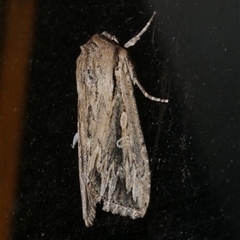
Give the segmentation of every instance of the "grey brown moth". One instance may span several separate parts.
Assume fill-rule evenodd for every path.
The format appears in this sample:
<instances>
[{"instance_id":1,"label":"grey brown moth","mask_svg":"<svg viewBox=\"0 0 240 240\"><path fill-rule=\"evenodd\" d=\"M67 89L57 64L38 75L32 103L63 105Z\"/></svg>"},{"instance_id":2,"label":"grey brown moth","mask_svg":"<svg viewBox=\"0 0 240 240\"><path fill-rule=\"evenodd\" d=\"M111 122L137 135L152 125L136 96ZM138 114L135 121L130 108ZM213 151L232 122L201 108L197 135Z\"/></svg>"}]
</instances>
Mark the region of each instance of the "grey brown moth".
<instances>
[{"instance_id":1,"label":"grey brown moth","mask_svg":"<svg viewBox=\"0 0 240 240\"><path fill-rule=\"evenodd\" d=\"M144 217L149 203L150 195L150 179L149 162L146 148L141 128L134 95L133 85L137 85L146 97L154 101L168 103L167 99L156 98L148 94L143 88L138 81L128 54L126 48L134 46L141 36L148 28L156 13L154 12L151 18L142 31L129 41L122 48L118 43L116 37L104 32L101 34L96 34L85 44L81 48L81 53L77 60L76 77L78 97L78 132L74 138L73 147L78 140L79 169L80 185L82 204L83 218L87 227L92 226L96 213L96 204L102 202L104 211L131 217L133 219Z\"/></svg>"}]
</instances>

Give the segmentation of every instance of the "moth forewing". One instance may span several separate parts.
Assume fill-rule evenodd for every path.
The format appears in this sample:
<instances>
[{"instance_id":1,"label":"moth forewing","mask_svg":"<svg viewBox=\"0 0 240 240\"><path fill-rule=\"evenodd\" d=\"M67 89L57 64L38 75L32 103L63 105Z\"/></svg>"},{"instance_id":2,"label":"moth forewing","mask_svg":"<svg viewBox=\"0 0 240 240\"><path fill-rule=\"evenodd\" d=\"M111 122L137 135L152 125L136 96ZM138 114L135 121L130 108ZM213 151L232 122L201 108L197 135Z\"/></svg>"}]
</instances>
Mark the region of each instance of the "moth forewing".
<instances>
[{"instance_id":1,"label":"moth forewing","mask_svg":"<svg viewBox=\"0 0 240 240\"><path fill-rule=\"evenodd\" d=\"M142 87L135 76L133 66L129 59L127 50L119 45L116 38L105 32L101 34L95 34L86 44L81 47L81 52L77 60L77 66L76 73L78 97L78 136L79 174L83 216L86 226L92 226L96 213L96 204L101 201L103 202L103 210L124 216L130 216L132 219L141 218L145 215L149 202L150 196L150 179L149 162L146 148L140 123L133 90L133 84L137 84L146 97L156 101L166 102L167 100L155 98L149 95ZM142 31L136 37L129 41L131 46L135 44L142 34L146 31L152 20L155 13Z\"/></svg>"}]
</instances>

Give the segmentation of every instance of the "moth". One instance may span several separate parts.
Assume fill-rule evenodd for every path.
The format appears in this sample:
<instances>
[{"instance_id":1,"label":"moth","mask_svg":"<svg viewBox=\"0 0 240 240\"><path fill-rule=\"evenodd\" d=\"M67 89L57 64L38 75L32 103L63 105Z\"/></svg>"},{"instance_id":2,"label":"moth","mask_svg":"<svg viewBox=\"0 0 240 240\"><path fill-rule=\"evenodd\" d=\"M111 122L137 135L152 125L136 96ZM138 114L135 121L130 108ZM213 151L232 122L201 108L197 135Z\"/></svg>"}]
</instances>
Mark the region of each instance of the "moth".
<instances>
[{"instance_id":1,"label":"moth","mask_svg":"<svg viewBox=\"0 0 240 240\"><path fill-rule=\"evenodd\" d=\"M90 40L81 47L81 52L77 60L76 77L78 97L78 131L73 140L73 147L78 141L79 169L80 184L83 218L87 227L92 226L96 213L96 204L102 202L104 211L110 212L124 216L128 216L133 219L144 217L149 203L150 195L150 185L151 183L148 157L143 135L140 124L134 93L133 85L137 85L146 97L157 102L168 103L167 99L156 98L148 94L143 88L137 79L133 66L128 55L127 48L135 45L142 35L149 27L156 13L155 11L151 18L143 29L136 36L131 39L122 47L119 44L117 38L106 32L92 36Z\"/></svg>"}]
</instances>

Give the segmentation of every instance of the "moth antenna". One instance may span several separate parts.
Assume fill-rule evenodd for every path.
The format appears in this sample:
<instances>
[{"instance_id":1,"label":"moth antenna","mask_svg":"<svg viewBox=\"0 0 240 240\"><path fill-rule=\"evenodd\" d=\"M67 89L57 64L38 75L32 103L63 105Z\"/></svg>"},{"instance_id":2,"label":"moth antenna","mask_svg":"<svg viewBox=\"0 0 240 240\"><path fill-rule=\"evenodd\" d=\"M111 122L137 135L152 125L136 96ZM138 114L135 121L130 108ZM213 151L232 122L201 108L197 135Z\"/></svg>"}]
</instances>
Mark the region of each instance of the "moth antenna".
<instances>
[{"instance_id":1,"label":"moth antenna","mask_svg":"<svg viewBox=\"0 0 240 240\"><path fill-rule=\"evenodd\" d=\"M125 43L124 47L127 48L128 48L135 45L138 40L140 40L140 38L148 29L152 21L156 14L156 11L154 11L151 18L150 19L142 30L135 36L126 43Z\"/></svg>"}]
</instances>

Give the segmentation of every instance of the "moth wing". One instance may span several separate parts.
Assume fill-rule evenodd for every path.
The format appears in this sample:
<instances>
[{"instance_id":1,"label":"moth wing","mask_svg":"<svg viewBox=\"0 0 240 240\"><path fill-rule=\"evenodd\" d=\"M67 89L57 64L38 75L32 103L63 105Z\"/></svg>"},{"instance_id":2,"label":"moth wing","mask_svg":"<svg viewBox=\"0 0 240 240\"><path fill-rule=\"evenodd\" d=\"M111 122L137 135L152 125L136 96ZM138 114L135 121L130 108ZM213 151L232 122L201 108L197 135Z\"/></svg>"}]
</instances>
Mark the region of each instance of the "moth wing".
<instances>
[{"instance_id":1,"label":"moth wing","mask_svg":"<svg viewBox=\"0 0 240 240\"><path fill-rule=\"evenodd\" d=\"M113 202L116 202L125 208L119 207L119 214L124 216L127 215L133 218L143 217L145 214L149 203L150 193L150 179L149 162L145 143L140 123L135 99L134 95L133 84L134 73L133 66L129 60L126 50L122 48L118 55L119 57L118 65L115 69L116 82L119 87L119 92L121 93L120 108L119 106L120 111L118 117L117 115L115 121L120 123L121 135L120 139L122 143L116 146L122 150L119 168L123 168L123 174L118 181L123 182L122 193L127 193L124 198L119 199L117 194L113 194ZM118 193L117 188L115 193ZM125 210L122 213L121 210Z\"/></svg>"},{"instance_id":2,"label":"moth wing","mask_svg":"<svg viewBox=\"0 0 240 240\"><path fill-rule=\"evenodd\" d=\"M133 70L132 65L128 62L126 50L110 43L96 35L95 35L82 47L82 51L77 61L77 84L79 100L78 103L79 161L79 169L83 215L86 226L92 226L96 213L96 204L103 200L103 210L133 218L143 217L148 206L150 189L150 178L149 165L146 148L141 129L137 110L133 90L132 78Z\"/></svg>"}]
</instances>

